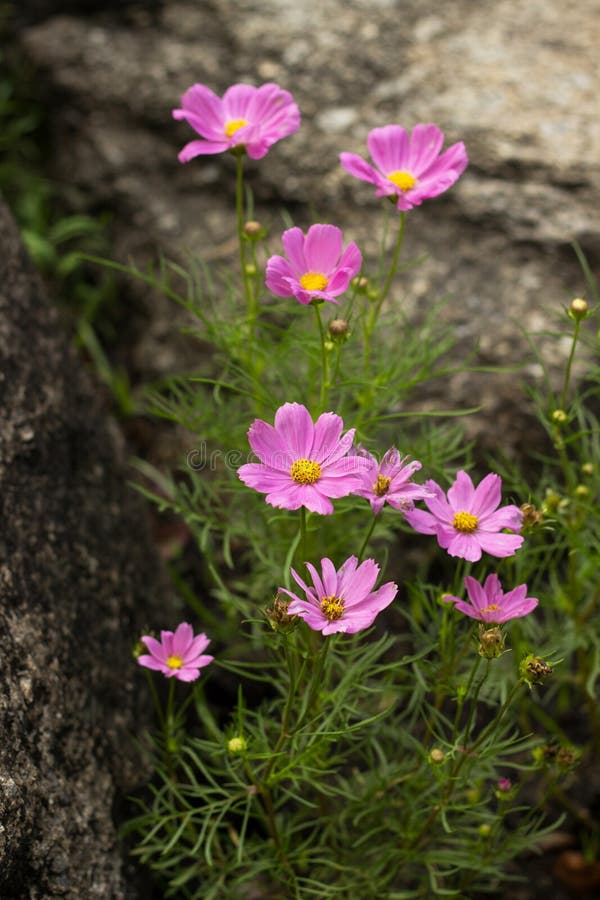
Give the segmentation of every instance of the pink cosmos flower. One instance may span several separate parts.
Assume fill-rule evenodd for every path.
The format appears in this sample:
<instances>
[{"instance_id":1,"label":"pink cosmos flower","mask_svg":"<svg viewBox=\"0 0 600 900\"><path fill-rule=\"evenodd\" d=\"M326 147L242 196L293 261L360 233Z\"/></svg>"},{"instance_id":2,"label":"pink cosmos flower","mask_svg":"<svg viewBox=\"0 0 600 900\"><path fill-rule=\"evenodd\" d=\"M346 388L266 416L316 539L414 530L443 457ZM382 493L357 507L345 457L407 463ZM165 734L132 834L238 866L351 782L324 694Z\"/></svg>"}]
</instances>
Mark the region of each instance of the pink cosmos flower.
<instances>
[{"instance_id":1,"label":"pink cosmos flower","mask_svg":"<svg viewBox=\"0 0 600 900\"><path fill-rule=\"evenodd\" d=\"M222 99L205 85L195 84L186 91L181 98L182 108L173 110L173 117L178 120L185 120L203 139L189 142L178 155L180 162L185 163L200 155L220 153L241 146L253 160L262 158L273 144L296 131L300 124L300 112L290 93L273 83L267 83L257 88L249 85L237 84L227 89Z\"/></svg>"},{"instance_id":2,"label":"pink cosmos flower","mask_svg":"<svg viewBox=\"0 0 600 900\"><path fill-rule=\"evenodd\" d=\"M267 261L266 284L273 293L282 297L293 297L306 306L314 300L324 300L334 303L338 302L335 298L346 291L351 280L359 273L362 263L362 255L355 243L350 243L343 251L342 232L335 225L316 224L309 227L306 237L298 226L287 230L282 234L282 242L288 259L276 254Z\"/></svg>"},{"instance_id":3,"label":"pink cosmos flower","mask_svg":"<svg viewBox=\"0 0 600 900\"><path fill-rule=\"evenodd\" d=\"M429 512L415 509L404 513L406 519L415 530L424 534L435 534L440 546L452 556L457 556L473 562L481 559L482 550L496 557L506 557L514 554L525 540L519 534L502 534L502 529L509 529L514 532L520 532L523 516L518 506L510 505L497 509L501 499L501 477L493 473L486 476L476 488L466 472L460 470L446 497L440 486L431 480L425 482L425 487L433 492L433 496L424 499Z\"/></svg>"},{"instance_id":4,"label":"pink cosmos flower","mask_svg":"<svg viewBox=\"0 0 600 900\"><path fill-rule=\"evenodd\" d=\"M490 574L482 585L471 576L465 576L464 581L470 602L465 601L455 596L445 595L442 599L446 602L453 602L456 608L470 617L489 624L500 624L515 618L523 617L536 608L539 602L537 598L527 597L527 585L523 584L504 594L497 574Z\"/></svg>"},{"instance_id":5,"label":"pink cosmos flower","mask_svg":"<svg viewBox=\"0 0 600 900\"><path fill-rule=\"evenodd\" d=\"M373 512L376 516L381 510L386 502L396 509L403 511L414 509L414 501L434 496L432 492L422 485L413 483L410 480L413 474L423 467L419 461L406 462L409 456L402 457L395 447L390 448L385 454L380 464L375 457L362 447L358 447L355 452L369 462L369 468L361 474L362 482L361 487L353 493L369 500Z\"/></svg>"},{"instance_id":6,"label":"pink cosmos flower","mask_svg":"<svg viewBox=\"0 0 600 900\"><path fill-rule=\"evenodd\" d=\"M148 668L159 671L167 677L174 677L183 681L190 682L195 680L199 677L201 668L209 664L215 657L202 654L210 642L204 633L194 636L193 629L190 624L184 622L179 624L175 632L169 631L162 631L160 641L151 636L142 636L141 639L149 650L149 654L138 656L138 663Z\"/></svg>"},{"instance_id":7,"label":"pink cosmos flower","mask_svg":"<svg viewBox=\"0 0 600 900\"><path fill-rule=\"evenodd\" d=\"M435 124L417 124L410 135L401 125L393 124L371 130L366 141L375 167L356 154L345 152L340 155L340 163L353 176L377 186L377 197L386 196L395 197L398 211L408 210L444 192L458 180L468 163L464 142L457 142L440 155L445 136Z\"/></svg>"},{"instance_id":8,"label":"pink cosmos flower","mask_svg":"<svg viewBox=\"0 0 600 900\"><path fill-rule=\"evenodd\" d=\"M286 403L277 410L273 426L261 420L255 420L248 433L249 442L260 463L251 463L239 467L238 476L247 486L266 494L266 502L276 507L292 510L304 507L316 513L332 514L333 506L329 498L339 498L349 494L360 485L360 473L368 463L360 458L346 456L354 438L355 429L351 429L342 436L343 420L332 412L322 414L314 424L307 409L298 403Z\"/></svg>"},{"instance_id":9,"label":"pink cosmos flower","mask_svg":"<svg viewBox=\"0 0 600 900\"><path fill-rule=\"evenodd\" d=\"M378 613L393 601L398 591L397 585L390 581L375 591L372 590L379 574L380 568L373 559L368 559L359 565L357 557L351 555L337 572L332 561L327 558L321 559L322 577L312 564L305 563L314 584L308 586L292 568L291 573L306 596L304 600L284 588L278 589L292 598L287 611L289 615L298 615L304 619L311 629L319 631L326 635L338 632L355 633L371 626Z\"/></svg>"}]
</instances>

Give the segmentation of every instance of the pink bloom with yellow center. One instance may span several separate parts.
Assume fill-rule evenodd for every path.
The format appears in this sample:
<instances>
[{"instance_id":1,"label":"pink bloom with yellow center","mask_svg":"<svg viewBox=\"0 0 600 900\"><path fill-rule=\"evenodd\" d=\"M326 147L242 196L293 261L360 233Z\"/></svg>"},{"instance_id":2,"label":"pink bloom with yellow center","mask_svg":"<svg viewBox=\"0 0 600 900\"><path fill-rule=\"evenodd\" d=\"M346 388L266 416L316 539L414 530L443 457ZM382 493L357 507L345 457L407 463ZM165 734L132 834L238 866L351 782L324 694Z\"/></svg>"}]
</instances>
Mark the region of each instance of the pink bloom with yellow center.
<instances>
[{"instance_id":1,"label":"pink bloom with yellow center","mask_svg":"<svg viewBox=\"0 0 600 900\"><path fill-rule=\"evenodd\" d=\"M160 641L151 636L142 636L141 641L145 644L150 654L139 656L137 661L142 666L159 671L167 677L173 677L183 681L190 682L195 680L199 677L201 668L209 664L215 657L203 654L210 642L204 633L194 636L192 625L184 622L179 624L175 632L169 631L162 631Z\"/></svg>"},{"instance_id":2,"label":"pink bloom with yellow center","mask_svg":"<svg viewBox=\"0 0 600 900\"><path fill-rule=\"evenodd\" d=\"M506 593L502 592L502 586L496 574L490 574L482 585L471 576L465 576L464 581L470 603L452 595L445 595L442 599L446 602L453 602L456 608L471 618L490 624L500 624L515 618L523 617L536 608L539 602L537 598L527 597L527 585L523 584Z\"/></svg>"},{"instance_id":3,"label":"pink bloom with yellow center","mask_svg":"<svg viewBox=\"0 0 600 900\"><path fill-rule=\"evenodd\" d=\"M282 297L294 297L302 304L307 305L316 300L337 303L336 297L347 291L350 281L361 271L362 255L355 243L349 243L344 251L341 230L335 226L326 224L315 224L310 227L306 235L297 226L287 230L282 234L282 242L287 258L277 255L273 256L268 260L266 270L266 284L271 292Z\"/></svg>"},{"instance_id":4,"label":"pink bloom with yellow center","mask_svg":"<svg viewBox=\"0 0 600 900\"><path fill-rule=\"evenodd\" d=\"M343 422L340 416L330 412L322 414L314 424L307 408L297 403L286 403L277 410L273 426L261 420L255 420L248 433L250 446L261 462L242 465L238 471L238 476L247 486L266 494L266 502L276 507L292 510L304 507L313 512L324 514L334 513L330 498L339 498L351 494L360 484L360 474L367 465L365 460L347 455L353 442L355 429L351 429L342 436Z\"/></svg>"},{"instance_id":5,"label":"pink bloom with yellow center","mask_svg":"<svg viewBox=\"0 0 600 900\"><path fill-rule=\"evenodd\" d=\"M431 480L425 482L425 486L434 495L424 500L429 512L417 509L405 512L405 518L414 529L420 533L436 535L439 545L450 554L474 562L480 559L483 551L500 558L513 555L523 542L523 537L516 533L506 534L502 529L508 529L512 532L520 532L524 515L516 505L509 505L498 509L501 499L501 477L493 473L486 476L476 489L467 472L461 471L446 495L438 484Z\"/></svg>"},{"instance_id":6,"label":"pink bloom with yellow center","mask_svg":"<svg viewBox=\"0 0 600 900\"><path fill-rule=\"evenodd\" d=\"M215 154L240 147L253 159L263 158L273 144L296 131L300 124L300 112L290 93L273 83L267 83L257 88L249 85L237 84L227 89L221 99L204 84L195 84L184 93L181 99L182 108L173 110L173 117L178 120L185 120L203 139L189 142L178 155L180 162L185 163L200 155Z\"/></svg>"},{"instance_id":7,"label":"pink bloom with yellow center","mask_svg":"<svg viewBox=\"0 0 600 900\"><path fill-rule=\"evenodd\" d=\"M352 175L377 186L377 197L387 196L393 198L399 211L408 210L444 192L458 180L468 163L467 153L463 142L457 142L440 155L444 139L442 131L435 124L417 124L410 134L400 125L393 124L371 130L366 142L375 167L356 154L345 152L340 155L340 163Z\"/></svg>"},{"instance_id":8,"label":"pink bloom with yellow center","mask_svg":"<svg viewBox=\"0 0 600 900\"><path fill-rule=\"evenodd\" d=\"M326 635L338 632L355 633L371 626L377 615L393 601L398 591L397 585L391 581L372 591L381 569L373 559L368 559L359 565L357 556L350 556L337 571L332 561L325 557L321 561L321 576L312 564L306 563L313 584L308 586L292 568L292 576L305 594L305 600L284 588L278 589L293 599L287 610L288 615L297 615L303 618L311 629L319 631Z\"/></svg>"},{"instance_id":9,"label":"pink bloom with yellow center","mask_svg":"<svg viewBox=\"0 0 600 900\"><path fill-rule=\"evenodd\" d=\"M395 447L389 448L380 464L375 457L362 447L358 447L355 453L368 461L370 467L362 473L362 486L353 493L369 500L373 512L376 516L387 502L394 508L403 512L414 509L414 501L432 497L433 493L424 486L411 482L412 475L423 467L419 461L407 462L408 456L402 457Z\"/></svg>"}]
</instances>

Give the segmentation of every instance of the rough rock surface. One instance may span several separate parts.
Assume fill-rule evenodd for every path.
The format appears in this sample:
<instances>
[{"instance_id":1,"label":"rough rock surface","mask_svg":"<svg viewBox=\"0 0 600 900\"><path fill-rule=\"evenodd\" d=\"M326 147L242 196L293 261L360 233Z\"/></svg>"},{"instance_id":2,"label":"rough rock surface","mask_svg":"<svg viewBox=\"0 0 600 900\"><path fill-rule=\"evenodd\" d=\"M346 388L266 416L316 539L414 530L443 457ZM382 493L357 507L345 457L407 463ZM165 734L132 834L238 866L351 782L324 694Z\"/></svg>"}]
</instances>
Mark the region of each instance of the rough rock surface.
<instances>
[{"instance_id":1,"label":"rough rock surface","mask_svg":"<svg viewBox=\"0 0 600 900\"><path fill-rule=\"evenodd\" d=\"M584 279L569 242L579 240L593 269L600 259L600 125L598 116L600 23L595 0L501 0L493 4L376 0L176 0L148 10L134 5L117 13L48 15L19 31L20 46L39 68L41 89L52 111L54 151L49 165L75 206L114 209L116 257L155 255L157 247L179 256L190 250L215 261L233 254L232 160L209 156L180 167L176 152L193 134L186 124L172 122L170 113L184 89L197 80L221 90L237 80L259 83L273 79L292 91L304 115L301 131L274 147L266 160L248 166L260 216L271 222L271 249L276 252L283 205L301 225L315 220L335 222L374 259L382 211L369 186L350 177L337 163L340 150L363 152L368 129L389 122L437 121L450 140L465 140L472 164L451 192L409 214L406 257L430 256L422 266L405 274L391 299L412 312L448 295L445 317L456 330L461 354L479 341L479 363L528 363L528 378L541 374L515 324L534 331L544 329L572 297L584 292ZM524 433L515 428L515 375L500 377L454 377L430 388L431 403L450 398L455 405L481 404L485 414L472 427L481 438L492 423L518 447ZM134 350L135 368L145 378L181 367L185 346L173 340L172 312L153 300ZM548 358L557 374L565 359L565 347L548 347Z\"/></svg>"},{"instance_id":2,"label":"rough rock surface","mask_svg":"<svg viewBox=\"0 0 600 900\"><path fill-rule=\"evenodd\" d=\"M0 203L0 676L0 897L4 900L63 897L75 900L133 898L113 816L114 802L139 783L139 763L133 737L148 719L143 681L131 658L131 646L165 593L147 529L144 506L127 486L120 433L107 421L94 389L71 351L61 323L32 270L6 208Z\"/></svg>"}]
</instances>

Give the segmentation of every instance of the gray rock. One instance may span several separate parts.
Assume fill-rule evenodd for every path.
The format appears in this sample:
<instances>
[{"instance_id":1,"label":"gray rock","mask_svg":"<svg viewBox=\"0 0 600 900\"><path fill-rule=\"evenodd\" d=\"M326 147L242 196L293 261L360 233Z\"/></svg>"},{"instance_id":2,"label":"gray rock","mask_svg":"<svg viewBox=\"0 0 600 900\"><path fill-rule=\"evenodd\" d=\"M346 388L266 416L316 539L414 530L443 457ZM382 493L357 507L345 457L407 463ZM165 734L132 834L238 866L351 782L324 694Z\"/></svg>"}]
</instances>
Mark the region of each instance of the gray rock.
<instances>
[{"instance_id":1,"label":"gray rock","mask_svg":"<svg viewBox=\"0 0 600 900\"><path fill-rule=\"evenodd\" d=\"M0 203L0 410L0 661L0 896L5 900L62 897L78 900L97 897L107 900L138 896L129 884L112 805L139 784L142 768L134 737L150 720L143 678L132 658L132 645L165 599L165 589L149 536L144 505L126 485L124 449L119 432L105 416L97 392L70 349L59 320L30 265L5 207Z\"/></svg>"},{"instance_id":2,"label":"gray rock","mask_svg":"<svg viewBox=\"0 0 600 900\"><path fill-rule=\"evenodd\" d=\"M579 240L593 267L600 256L600 126L598 117L600 24L595 0L534 0L528 3L473 4L468 0L442 5L413 0L302 0L211 0L203 3L175 0L151 17L138 9L127 16L57 16L19 33L21 47L40 69L53 117L54 149L50 167L76 205L109 207L115 211L115 256L156 255L157 246L179 258L190 250L208 260L234 259L233 162L225 157L200 158L183 167L176 162L177 150L194 135L187 125L170 120L180 94L193 82L205 82L219 92L235 81L277 81L294 93L304 116L301 131L272 149L267 160L247 166L260 217L272 223L271 251L277 252L281 205L292 211L299 224L308 225L313 217L341 225L349 238L358 240L372 266L380 230L381 206L369 186L350 177L337 163L341 149L364 153L366 134L375 126L397 121L409 127L420 121L436 121L451 141L465 140L472 163L460 182L447 194L409 214L406 256L430 254L424 265L402 276L390 300L416 312L443 295L452 297L444 315L460 337L459 358L481 341L480 362L529 365L528 378L535 379L538 371L518 328L546 327L572 297L584 292L584 279L569 244ZM515 409L515 376L456 379L429 389L437 405L451 397L453 405L483 404L485 415L472 432L483 441L489 424ZM172 313L153 299L147 310L151 321L133 350L137 370L147 377L161 375L165 328L155 320L172 321ZM565 362L564 349L542 347L556 381Z\"/></svg>"}]
</instances>

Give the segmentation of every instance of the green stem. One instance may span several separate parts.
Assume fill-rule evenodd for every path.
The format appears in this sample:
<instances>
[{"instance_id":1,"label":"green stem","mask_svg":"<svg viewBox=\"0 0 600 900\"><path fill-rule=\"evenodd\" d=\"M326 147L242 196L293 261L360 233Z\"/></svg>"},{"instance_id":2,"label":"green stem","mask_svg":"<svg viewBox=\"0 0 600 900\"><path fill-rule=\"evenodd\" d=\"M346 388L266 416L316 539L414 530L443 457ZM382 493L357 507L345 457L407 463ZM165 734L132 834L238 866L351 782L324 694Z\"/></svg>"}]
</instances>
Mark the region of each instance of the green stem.
<instances>
[{"instance_id":1,"label":"green stem","mask_svg":"<svg viewBox=\"0 0 600 900\"><path fill-rule=\"evenodd\" d=\"M254 330L257 313L256 305L252 283L252 276L248 274L246 266L246 243L244 231L244 202L243 167L244 153L238 153L236 157L236 214L238 238L240 267L244 290L249 328L249 350L251 354L254 340Z\"/></svg>"},{"instance_id":2,"label":"green stem","mask_svg":"<svg viewBox=\"0 0 600 900\"><path fill-rule=\"evenodd\" d=\"M369 541L373 533L377 519L377 516L373 515L371 523L363 541L360 551L358 555L358 559L359 563L361 563Z\"/></svg>"},{"instance_id":3,"label":"green stem","mask_svg":"<svg viewBox=\"0 0 600 900\"><path fill-rule=\"evenodd\" d=\"M581 323L579 319L576 319L571 348L565 372L565 378L560 403L560 409L565 410L567 399L567 395L570 382L572 366L579 335Z\"/></svg>"},{"instance_id":4,"label":"green stem","mask_svg":"<svg viewBox=\"0 0 600 900\"><path fill-rule=\"evenodd\" d=\"M294 729L294 734L299 730L310 713L315 701L321 682L321 678L325 664L326 659L331 641L331 637L325 639L318 655L310 686L306 703L298 721Z\"/></svg>"},{"instance_id":5,"label":"green stem","mask_svg":"<svg viewBox=\"0 0 600 900\"><path fill-rule=\"evenodd\" d=\"M314 306L320 337L321 345L321 377L319 407L319 414L325 411L329 386L329 375L328 356L326 346L326 338L320 311L320 303L315 303Z\"/></svg>"},{"instance_id":6,"label":"green stem","mask_svg":"<svg viewBox=\"0 0 600 900\"><path fill-rule=\"evenodd\" d=\"M391 263L385 283L380 291L376 301L373 302L365 329L365 369L368 365L370 356L370 340L382 307L392 284L398 265L401 250L403 243L405 227L405 211L400 212L398 233Z\"/></svg>"}]
</instances>

